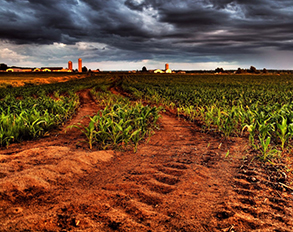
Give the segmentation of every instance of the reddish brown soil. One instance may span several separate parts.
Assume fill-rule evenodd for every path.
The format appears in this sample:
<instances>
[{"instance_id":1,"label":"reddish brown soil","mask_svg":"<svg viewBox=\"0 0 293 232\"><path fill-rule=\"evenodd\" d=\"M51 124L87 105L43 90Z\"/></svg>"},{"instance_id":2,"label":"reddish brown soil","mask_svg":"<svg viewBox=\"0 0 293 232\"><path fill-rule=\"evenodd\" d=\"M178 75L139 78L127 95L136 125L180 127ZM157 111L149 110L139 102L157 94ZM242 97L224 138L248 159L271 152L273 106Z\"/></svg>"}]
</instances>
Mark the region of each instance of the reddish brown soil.
<instances>
[{"instance_id":1,"label":"reddish brown soil","mask_svg":"<svg viewBox=\"0 0 293 232\"><path fill-rule=\"evenodd\" d=\"M0 231L227 231L293 231L292 191L289 186L291 179L287 172L289 166L268 164L252 159L246 139L239 138L223 139L220 135L205 133L196 125L177 118L171 113L163 113L160 122L160 129L151 138L149 142L140 144L137 153L130 151L89 151L87 143L77 143L84 138L78 129L69 130L65 133L67 126L78 122L87 123L85 116L94 114L98 109L88 91L81 91L81 106L76 116L59 131L55 131L47 138L11 145L9 149L1 148L0 153Z\"/></svg>"}]
</instances>

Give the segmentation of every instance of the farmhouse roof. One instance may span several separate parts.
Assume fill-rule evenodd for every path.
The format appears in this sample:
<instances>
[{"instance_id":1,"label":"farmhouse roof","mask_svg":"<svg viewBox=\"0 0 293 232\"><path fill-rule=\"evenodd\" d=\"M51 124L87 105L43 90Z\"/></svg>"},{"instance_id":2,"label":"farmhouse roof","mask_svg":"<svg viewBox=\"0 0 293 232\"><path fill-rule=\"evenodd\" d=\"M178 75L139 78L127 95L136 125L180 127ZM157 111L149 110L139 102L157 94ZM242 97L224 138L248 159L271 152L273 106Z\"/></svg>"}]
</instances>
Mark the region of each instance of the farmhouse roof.
<instances>
[{"instance_id":1,"label":"farmhouse roof","mask_svg":"<svg viewBox=\"0 0 293 232\"><path fill-rule=\"evenodd\" d=\"M49 69L53 71L54 70L60 70L64 68L62 67L41 67L42 71L44 69Z\"/></svg>"}]
</instances>

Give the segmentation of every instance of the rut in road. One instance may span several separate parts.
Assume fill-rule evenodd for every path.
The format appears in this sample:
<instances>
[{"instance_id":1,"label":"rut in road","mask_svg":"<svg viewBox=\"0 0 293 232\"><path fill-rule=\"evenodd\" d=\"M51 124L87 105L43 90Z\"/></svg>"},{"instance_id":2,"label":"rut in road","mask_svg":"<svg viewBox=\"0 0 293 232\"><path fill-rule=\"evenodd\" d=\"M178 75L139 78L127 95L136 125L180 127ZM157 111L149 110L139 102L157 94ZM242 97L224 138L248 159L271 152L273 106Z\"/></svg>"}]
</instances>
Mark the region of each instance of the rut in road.
<instances>
[{"instance_id":1,"label":"rut in road","mask_svg":"<svg viewBox=\"0 0 293 232\"><path fill-rule=\"evenodd\" d=\"M96 190L106 203L107 207L103 204L99 207L105 210L99 213L107 224L102 226L113 228L129 232L131 228L135 228L139 231L147 231L155 228L155 231L204 231L218 226L218 213L229 212L225 207L228 191L231 186L231 172L227 171L228 165L222 158L225 154L226 149L217 149L221 142L211 138L202 138L202 133L194 131L191 124L179 121L171 116L164 114L160 121L162 129L153 136L148 144L140 145L137 154L121 154L104 170L89 175L89 179L84 182L89 184L87 188ZM208 152L206 148L210 142L216 143L218 147L211 147Z\"/></svg>"}]
</instances>

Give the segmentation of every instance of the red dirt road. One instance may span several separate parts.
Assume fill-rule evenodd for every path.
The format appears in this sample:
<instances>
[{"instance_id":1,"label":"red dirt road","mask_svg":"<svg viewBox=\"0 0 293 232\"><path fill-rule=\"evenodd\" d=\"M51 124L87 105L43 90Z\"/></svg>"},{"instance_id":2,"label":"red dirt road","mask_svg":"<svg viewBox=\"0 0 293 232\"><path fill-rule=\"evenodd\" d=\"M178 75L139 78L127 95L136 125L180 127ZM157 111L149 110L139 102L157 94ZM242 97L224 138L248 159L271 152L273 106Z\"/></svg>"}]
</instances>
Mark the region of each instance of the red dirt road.
<instances>
[{"instance_id":1,"label":"red dirt road","mask_svg":"<svg viewBox=\"0 0 293 232\"><path fill-rule=\"evenodd\" d=\"M98 109L88 91L81 91L81 106L76 116L61 130L53 133L47 138L12 145L7 149L1 148L0 156L0 231L293 231L292 191L288 188L290 180L284 165L269 165L255 160L251 162L251 156L245 139L237 138L226 140L219 136L205 133L196 125L177 118L170 113L163 113L160 122L160 129L151 138L149 142L140 144L137 153L130 151L90 151L86 143L76 143L83 139L82 134L76 129L65 131L66 126L79 122L86 123L84 116L94 114Z\"/></svg>"}]
</instances>

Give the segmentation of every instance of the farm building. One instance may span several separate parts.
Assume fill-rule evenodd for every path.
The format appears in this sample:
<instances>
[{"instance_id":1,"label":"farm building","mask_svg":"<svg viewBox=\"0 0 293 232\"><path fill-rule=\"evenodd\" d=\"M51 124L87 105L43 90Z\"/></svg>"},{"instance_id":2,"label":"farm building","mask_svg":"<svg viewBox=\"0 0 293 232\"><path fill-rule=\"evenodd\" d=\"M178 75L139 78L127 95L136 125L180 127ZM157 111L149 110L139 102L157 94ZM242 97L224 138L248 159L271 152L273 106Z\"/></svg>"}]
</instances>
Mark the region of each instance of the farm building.
<instances>
[{"instance_id":1,"label":"farm building","mask_svg":"<svg viewBox=\"0 0 293 232\"><path fill-rule=\"evenodd\" d=\"M7 71L5 72L31 72L32 70L33 69L29 69L17 68L10 68L5 70Z\"/></svg>"},{"instance_id":2,"label":"farm building","mask_svg":"<svg viewBox=\"0 0 293 232\"><path fill-rule=\"evenodd\" d=\"M56 71L59 72L72 72L72 70L68 69L63 69L63 68L59 70ZM56 72L55 70L54 72Z\"/></svg>"},{"instance_id":3,"label":"farm building","mask_svg":"<svg viewBox=\"0 0 293 232\"><path fill-rule=\"evenodd\" d=\"M166 73L170 74L171 73L175 73L169 68L169 64L167 64L169 63L165 64L165 70L161 70L159 69L154 70L154 73Z\"/></svg>"},{"instance_id":4,"label":"farm building","mask_svg":"<svg viewBox=\"0 0 293 232\"><path fill-rule=\"evenodd\" d=\"M159 69L156 69L155 71L154 69L154 73L163 73L165 72Z\"/></svg>"},{"instance_id":5,"label":"farm building","mask_svg":"<svg viewBox=\"0 0 293 232\"><path fill-rule=\"evenodd\" d=\"M57 71L63 70L63 67L41 67L41 70L51 70L52 72Z\"/></svg>"}]
</instances>

